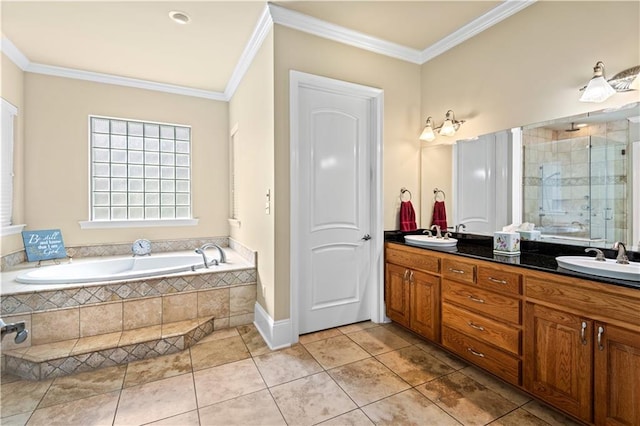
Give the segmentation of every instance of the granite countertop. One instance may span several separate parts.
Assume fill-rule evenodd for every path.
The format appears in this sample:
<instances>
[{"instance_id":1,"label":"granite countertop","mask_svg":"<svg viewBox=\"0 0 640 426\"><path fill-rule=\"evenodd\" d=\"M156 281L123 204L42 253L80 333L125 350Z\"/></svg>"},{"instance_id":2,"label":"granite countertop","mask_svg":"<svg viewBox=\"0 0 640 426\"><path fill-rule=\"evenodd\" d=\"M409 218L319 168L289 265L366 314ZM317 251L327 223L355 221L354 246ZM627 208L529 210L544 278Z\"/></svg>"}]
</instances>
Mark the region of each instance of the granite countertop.
<instances>
[{"instance_id":1,"label":"granite countertop","mask_svg":"<svg viewBox=\"0 0 640 426\"><path fill-rule=\"evenodd\" d=\"M559 256L586 256L585 247L534 241L521 241L521 255L509 256L494 254L493 249L493 237L489 236L463 233L452 233L452 237L458 239L457 247L453 248L423 248L427 250L431 250L471 258L516 266L551 273L585 279L602 283L640 289L640 282L597 276L570 271L559 267L555 258ZM422 248L404 243L404 235L422 234L422 230L412 231L413 232L385 231L385 241L398 243L417 248ZM640 253L628 251L629 261L640 262ZM601 249L607 258L615 258L617 252L611 249Z\"/></svg>"}]
</instances>

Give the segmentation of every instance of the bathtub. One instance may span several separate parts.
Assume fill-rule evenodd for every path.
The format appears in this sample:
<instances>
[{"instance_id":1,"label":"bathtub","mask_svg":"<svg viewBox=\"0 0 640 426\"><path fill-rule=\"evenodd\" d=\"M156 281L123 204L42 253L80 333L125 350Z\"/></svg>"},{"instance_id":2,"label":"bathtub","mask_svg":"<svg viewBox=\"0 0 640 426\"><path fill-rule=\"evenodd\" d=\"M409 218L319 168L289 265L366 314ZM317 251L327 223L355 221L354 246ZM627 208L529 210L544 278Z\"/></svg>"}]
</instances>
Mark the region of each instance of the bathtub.
<instances>
[{"instance_id":1,"label":"bathtub","mask_svg":"<svg viewBox=\"0 0 640 426\"><path fill-rule=\"evenodd\" d=\"M84 261L43 267L31 269L16 276L15 281L24 284L68 284L124 280L165 275L204 268L202 255L191 252L184 253L156 254L146 257L127 257L111 259ZM208 257L206 262L211 262L213 258Z\"/></svg>"}]
</instances>

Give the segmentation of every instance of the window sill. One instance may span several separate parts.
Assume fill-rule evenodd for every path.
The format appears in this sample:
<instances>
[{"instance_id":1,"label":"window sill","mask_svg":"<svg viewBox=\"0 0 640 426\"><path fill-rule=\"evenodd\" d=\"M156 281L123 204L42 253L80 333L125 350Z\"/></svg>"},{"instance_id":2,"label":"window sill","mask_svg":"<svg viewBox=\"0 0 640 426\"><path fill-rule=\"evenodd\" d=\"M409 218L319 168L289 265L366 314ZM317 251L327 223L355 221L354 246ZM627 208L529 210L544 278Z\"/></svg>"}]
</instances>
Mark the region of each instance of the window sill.
<instances>
[{"instance_id":1,"label":"window sill","mask_svg":"<svg viewBox=\"0 0 640 426\"><path fill-rule=\"evenodd\" d=\"M6 227L2 227L1 231L0 236L4 237L21 233L26 226L26 224L22 224L18 225L11 225Z\"/></svg>"},{"instance_id":2,"label":"window sill","mask_svg":"<svg viewBox=\"0 0 640 426\"><path fill-rule=\"evenodd\" d=\"M241 221L236 219L232 219L230 218L229 217L228 222L231 227L240 228L241 226Z\"/></svg>"},{"instance_id":3,"label":"window sill","mask_svg":"<svg viewBox=\"0 0 640 426\"><path fill-rule=\"evenodd\" d=\"M199 219L163 219L159 220L132 220L110 221L80 221L79 224L81 229L102 229L125 228L156 227L196 226L199 222Z\"/></svg>"}]
</instances>

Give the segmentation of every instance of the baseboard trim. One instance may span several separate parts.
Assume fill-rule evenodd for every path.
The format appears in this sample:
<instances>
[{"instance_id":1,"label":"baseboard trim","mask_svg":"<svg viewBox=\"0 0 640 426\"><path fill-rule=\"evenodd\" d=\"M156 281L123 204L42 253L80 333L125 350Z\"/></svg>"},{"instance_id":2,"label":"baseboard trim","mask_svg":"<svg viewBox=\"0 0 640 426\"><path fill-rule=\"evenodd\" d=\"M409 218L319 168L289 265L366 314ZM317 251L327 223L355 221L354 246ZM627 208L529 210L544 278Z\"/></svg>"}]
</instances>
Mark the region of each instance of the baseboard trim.
<instances>
[{"instance_id":1,"label":"baseboard trim","mask_svg":"<svg viewBox=\"0 0 640 426\"><path fill-rule=\"evenodd\" d=\"M271 350L275 350L290 347L293 342L291 320L289 319L274 321L257 301L254 306L254 324L264 340Z\"/></svg>"}]
</instances>

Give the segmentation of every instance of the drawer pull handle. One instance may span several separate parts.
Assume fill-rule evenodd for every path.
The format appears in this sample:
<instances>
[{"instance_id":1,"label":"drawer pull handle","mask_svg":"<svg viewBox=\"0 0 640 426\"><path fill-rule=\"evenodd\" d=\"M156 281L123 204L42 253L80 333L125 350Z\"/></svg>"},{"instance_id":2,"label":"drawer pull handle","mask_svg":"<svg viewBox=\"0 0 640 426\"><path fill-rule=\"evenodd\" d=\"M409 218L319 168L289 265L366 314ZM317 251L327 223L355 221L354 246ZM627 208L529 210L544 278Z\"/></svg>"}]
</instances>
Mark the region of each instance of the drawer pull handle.
<instances>
[{"instance_id":1,"label":"drawer pull handle","mask_svg":"<svg viewBox=\"0 0 640 426\"><path fill-rule=\"evenodd\" d=\"M463 270L456 269L452 268L448 268L449 271L457 274L465 274L465 271Z\"/></svg>"},{"instance_id":2,"label":"drawer pull handle","mask_svg":"<svg viewBox=\"0 0 640 426\"><path fill-rule=\"evenodd\" d=\"M468 324L470 327L480 331L484 331L486 329L482 326L477 325L472 322L468 322Z\"/></svg>"},{"instance_id":3,"label":"drawer pull handle","mask_svg":"<svg viewBox=\"0 0 640 426\"><path fill-rule=\"evenodd\" d=\"M475 356L484 358L486 356L483 353L477 352L472 349L473 348L469 348L471 347L467 348L468 352L469 352Z\"/></svg>"},{"instance_id":4,"label":"drawer pull handle","mask_svg":"<svg viewBox=\"0 0 640 426\"><path fill-rule=\"evenodd\" d=\"M480 303L485 303L485 300L483 299L477 298L473 296L469 295L471 296L468 296L469 299L475 302Z\"/></svg>"},{"instance_id":5,"label":"drawer pull handle","mask_svg":"<svg viewBox=\"0 0 640 426\"><path fill-rule=\"evenodd\" d=\"M491 277L488 277L488 280L492 282L501 284L505 285L509 283L505 280L502 280Z\"/></svg>"}]
</instances>

